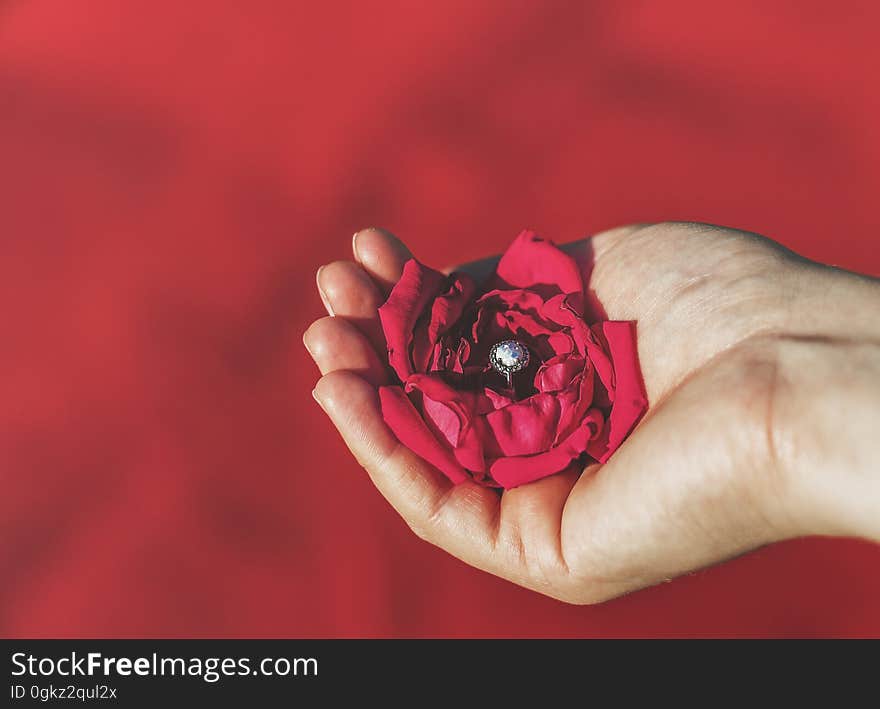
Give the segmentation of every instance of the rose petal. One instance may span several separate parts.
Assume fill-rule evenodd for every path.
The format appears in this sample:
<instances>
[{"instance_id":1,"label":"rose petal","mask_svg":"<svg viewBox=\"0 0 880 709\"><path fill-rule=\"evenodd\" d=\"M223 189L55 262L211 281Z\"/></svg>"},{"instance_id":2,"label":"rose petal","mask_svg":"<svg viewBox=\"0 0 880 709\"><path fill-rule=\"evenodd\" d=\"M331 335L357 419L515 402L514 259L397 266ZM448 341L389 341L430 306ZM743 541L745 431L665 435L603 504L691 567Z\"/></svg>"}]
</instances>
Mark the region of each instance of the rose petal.
<instances>
[{"instance_id":1,"label":"rose petal","mask_svg":"<svg viewBox=\"0 0 880 709\"><path fill-rule=\"evenodd\" d=\"M479 413L487 413L493 410L499 409L514 403L514 400L509 397L490 388L486 388L484 391L486 399L491 403L490 407L485 409L479 409Z\"/></svg>"},{"instance_id":2,"label":"rose petal","mask_svg":"<svg viewBox=\"0 0 880 709\"><path fill-rule=\"evenodd\" d=\"M555 327L551 329L546 321L542 321L537 319L530 314L514 310L511 310L500 313L504 320L504 327L508 330L516 337L521 337L527 335L533 338L543 336L549 337L556 329Z\"/></svg>"},{"instance_id":3,"label":"rose petal","mask_svg":"<svg viewBox=\"0 0 880 709\"><path fill-rule=\"evenodd\" d=\"M477 310L477 315L471 328L471 339L474 345L485 347L484 341L488 341L493 344L502 336L506 334L506 324L502 314L493 309L484 307Z\"/></svg>"},{"instance_id":4,"label":"rose petal","mask_svg":"<svg viewBox=\"0 0 880 709\"><path fill-rule=\"evenodd\" d=\"M467 274L454 274L447 279L450 281L446 292L438 295L431 305L429 318L416 326L413 342L413 363L416 371L423 372L428 370L432 355L441 336L456 324L466 308L473 304L473 298L476 288L474 281Z\"/></svg>"},{"instance_id":5,"label":"rose petal","mask_svg":"<svg viewBox=\"0 0 880 709\"><path fill-rule=\"evenodd\" d=\"M492 435L492 445L486 442L487 455L494 457L531 455L548 449L552 446L560 413L561 404L558 396L548 394L538 394L485 415L485 421Z\"/></svg>"},{"instance_id":6,"label":"rose petal","mask_svg":"<svg viewBox=\"0 0 880 709\"><path fill-rule=\"evenodd\" d=\"M607 352L596 338L596 335L571 305L571 297L560 295L547 300L542 310L542 314L545 318L564 325L568 330L568 334L578 352L592 362L604 386L611 388L613 384L613 368Z\"/></svg>"},{"instance_id":7,"label":"rose petal","mask_svg":"<svg viewBox=\"0 0 880 709\"><path fill-rule=\"evenodd\" d=\"M567 438L576 427L580 425L585 412L590 408L599 408L594 402L594 372L591 363L587 362L585 367L572 392L566 392L560 395L565 399L569 396L574 396L574 401L572 405L563 407L557 427L556 437L554 441L554 445Z\"/></svg>"},{"instance_id":8,"label":"rose petal","mask_svg":"<svg viewBox=\"0 0 880 709\"><path fill-rule=\"evenodd\" d=\"M592 364L597 375L603 386L610 392L614 390L614 366L610 354L608 353L607 346L603 346L602 342L595 339L593 332L587 329L581 342L588 358ZM581 338L577 335L575 338L576 342Z\"/></svg>"},{"instance_id":9,"label":"rose petal","mask_svg":"<svg viewBox=\"0 0 880 709\"><path fill-rule=\"evenodd\" d=\"M414 259L410 259L405 265L401 278L394 286L387 300L378 310L380 320L387 342L389 363L402 381L414 372L409 350L413 340L413 331L415 325L427 307L442 290L448 278L441 273L424 266Z\"/></svg>"},{"instance_id":10,"label":"rose petal","mask_svg":"<svg viewBox=\"0 0 880 709\"><path fill-rule=\"evenodd\" d=\"M463 338L461 338L457 347L452 356L452 360L451 365L446 367L451 371L460 374L464 373L464 363L467 362L470 356L471 346L469 342Z\"/></svg>"},{"instance_id":11,"label":"rose petal","mask_svg":"<svg viewBox=\"0 0 880 709\"><path fill-rule=\"evenodd\" d=\"M487 330L493 327L515 330L517 327L510 327L509 320L514 319L523 323L518 326L530 331L534 329L536 333L548 333L559 329L543 319L541 309L544 301L538 295L519 290L495 290L476 301L476 311L477 315L471 328L471 335L475 342L479 342L484 337Z\"/></svg>"},{"instance_id":12,"label":"rose petal","mask_svg":"<svg viewBox=\"0 0 880 709\"><path fill-rule=\"evenodd\" d=\"M482 418L478 414L479 410L491 409L491 403L481 394L468 391L460 391L450 386L439 377L415 374L408 379L405 386L406 392L418 392L422 395L421 404L426 425L439 440L448 442L453 449L453 453L457 461L470 472L483 472L486 468L483 442L488 438Z\"/></svg>"},{"instance_id":13,"label":"rose petal","mask_svg":"<svg viewBox=\"0 0 880 709\"><path fill-rule=\"evenodd\" d=\"M382 386L378 390L383 419L401 443L441 471L454 483L459 483L468 479L468 474L456 460L451 451L444 447L430 431L400 386Z\"/></svg>"},{"instance_id":14,"label":"rose petal","mask_svg":"<svg viewBox=\"0 0 880 709\"><path fill-rule=\"evenodd\" d=\"M407 394L416 391L422 394L422 408L427 422L433 426L441 439L445 439L452 447L457 446L461 432L469 426L473 415L475 395L471 392L459 391L450 386L437 375L429 375L413 374L405 382L404 389Z\"/></svg>"},{"instance_id":15,"label":"rose petal","mask_svg":"<svg viewBox=\"0 0 880 709\"><path fill-rule=\"evenodd\" d=\"M604 339L614 370L614 386L608 390L612 401L606 436L591 442L586 451L598 461L604 463L621 444L647 409L648 403L644 389L638 361L635 327L635 322L608 321L596 324L593 329Z\"/></svg>"},{"instance_id":16,"label":"rose petal","mask_svg":"<svg viewBox=\"0 0 880 709\"><path fill-rule=\"evenodd\" d=\"M583 293L583 283L580 269L575 261L552 243L537 236L535 232L527 230L520 233L502 257L496 269L496 277L509 286L537 292L543 287L550 286L564 293Z\"/></svg>"},{"instance_id":17,"label":"rose petal","mask_svg":"<svg viewBox=\"0 0 880 709\"><path fill-rule=\"evenodd\" d=\"M560 331L551 334L547 339L547 344L553 351L555 355L565 355L570 354L575 351L574 341L568 332Z\"/></svg>"},{"instance_id":18,"label":"rose petal","mask_svg":"<svg viewBox=\"0 0 880 709\"><path fill-rule=\"evenodd\" d=\"M562 443L546 452L529 456L499 458L491 463L489 469L492 478L505 489L513 488L548 476L562 471L583 453L591 439L601 432L605 418L598 409L592 409L587 412L582 424Z\"/></svg>"},{"instance_id":19,"label":"rose petal","mask_svg":"<svg viewBox=\"0 0 880 709\"><path fill-rule=\"evenodd\" d=\"M577 356L557 356L545 361L537 371L534 380L534 386L539 392L546 393L561 391L569 387L576 376L584 371L585 360Z\"/></svg>"},{"instance_id":20,"label":"rose petal","mask_svg":"<svg viewBox=\"0 0 880 709\"><path fill-rule=\"evenodd\" d=\"M481 417L477 417L467 429L460 435L459 444L453 452L457 461L470 473L484 473L488 468L484 453L484 441L487 437L485 430L485 422Z\"/></svg>"},{"instance_id":21,"label":"rose petal","mask_svg":"<svg viewBox=\"0 0 880 709\"><path fill-rule=\"evenodd\" d=\"M570 337L561 330L561 325L545 318L543 312L544 300L539 295L521 290L493 290L478 300L476 316L470 332L474 343L471 363L486 365L489 351L494 344L505 339L517 339L526 344L537 361L547 359L561 352L570 352L573 345Z\"/></svg>"},{"instance_id":22,"label":"rose petal","mask_svg":"<svg viewBox=\"0 0 880 709\"><path fill-rule=\"evenodd\" d=\"M459 439L463 424L462 419L452 407L425 396L422 401L422 409L424 413L424 419L438 438L443 439L453 448L459 445Z\"/></svg>"},{"instance_id":23,"label":"rose petal","mask_svg":"<svg viewBox=\"0 0 880 709\"><path fill-rule=\"evenodd\" d=\"M525 312L540 313L544 305L544 299L538 293L518 288L513 289L492 289L483 294L475 303L479 306L494 305L496 302L500 304L494 309L503 310L515 308Z\"/></svg>"}]
</instances>

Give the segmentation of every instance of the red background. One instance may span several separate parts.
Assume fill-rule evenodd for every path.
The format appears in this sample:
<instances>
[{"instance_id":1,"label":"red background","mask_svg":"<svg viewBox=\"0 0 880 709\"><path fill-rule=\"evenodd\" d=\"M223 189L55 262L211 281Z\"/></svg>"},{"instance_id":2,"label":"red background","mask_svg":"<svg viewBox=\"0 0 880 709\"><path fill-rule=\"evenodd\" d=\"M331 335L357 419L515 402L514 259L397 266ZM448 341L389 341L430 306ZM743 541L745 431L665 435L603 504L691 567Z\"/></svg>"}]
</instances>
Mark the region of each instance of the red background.
<instances>
[{"instance_id":1,"label":"red background","mask_svg":"<svg viewBox=\"0 0 880 709\"><path fill-rule=\"evenodd\" d=\"M866 3L415 2L378 5L275 2L6 0L0 4L0 627L3 636L385 636L880 635L880 548L854 541L804 540L775 547L598 607L568 607L475 571L414 538L369 484L309 396L316 372L301 346L301 332L322 311L313 284L318 264L347 256L355 228L382 224L403 236L426 262L440 266L497 252L525 225L560 241L633 220L698 219L761 231L812 257L876 275L880 133L877 85L879 6Z\"/></svg>"}]
</instances>

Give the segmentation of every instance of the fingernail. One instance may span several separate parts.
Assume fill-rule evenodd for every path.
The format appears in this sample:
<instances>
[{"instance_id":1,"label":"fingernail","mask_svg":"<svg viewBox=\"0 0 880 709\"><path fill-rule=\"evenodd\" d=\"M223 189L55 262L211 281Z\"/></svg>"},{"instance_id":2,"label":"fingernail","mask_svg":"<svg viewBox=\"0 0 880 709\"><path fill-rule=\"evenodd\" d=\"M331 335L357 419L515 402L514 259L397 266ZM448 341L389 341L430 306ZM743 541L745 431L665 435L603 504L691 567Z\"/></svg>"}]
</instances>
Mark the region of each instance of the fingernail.
<instances>
[{"instance_id":1,"label":"fingernail","mask_svg":"<svg viewBox=\"0 0 880 709\"><path fill-rule=\"evenodd\" d=\"M312 391L312 395L314 399L321 408L321 409L326 411L322 402L317 393L317 389L313 389Z\"/></svg>"},{"instance_id":2,"label":"fingernail","mask_svg":"<svg viewBox=\"0 0 880 709\"><path fill-rule=\"evenodd\" d=\"M325 308L330 316L334 316L335 314L323 289L321 283L321 274L325 267L326 266L321 266L316 273L316 283L320 298Z\"/></svg>"},{"instance_id":3,"label":"fingernail","mask_svg":"<svg viewBox=\"0 0 880 709\"><path fill-rule=\"evenodd\" d=\"M357 238L360 232L360 229L353 234L352 239L352 249L353 255L357 256Z\"/></svg>"},{"instance_id":4,"label":"fingernail","mask_svg":"<svg viewBox=\"0 0 880 709\"><path fill-rule=\"evenodd\" d=\"M302 341L305 348L310 355L314 360L315 356L311 348L309 342L309 330L306 330L303 335Z\"/></svg>"}]
</instances>

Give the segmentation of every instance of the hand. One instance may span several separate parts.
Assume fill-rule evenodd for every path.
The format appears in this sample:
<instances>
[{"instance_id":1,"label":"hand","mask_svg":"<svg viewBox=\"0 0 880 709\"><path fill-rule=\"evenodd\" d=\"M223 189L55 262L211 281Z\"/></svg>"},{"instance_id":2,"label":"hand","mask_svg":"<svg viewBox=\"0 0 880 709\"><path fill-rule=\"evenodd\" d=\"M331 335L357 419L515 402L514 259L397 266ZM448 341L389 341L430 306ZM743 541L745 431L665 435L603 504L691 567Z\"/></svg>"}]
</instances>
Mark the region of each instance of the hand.
<instances>
[{"instance_id":1,"label":"hand","mask_svg":"<svg viewBox=\"0 0 880 709\"><path fill-rule=\"evenodd\" d=\"M313 394L380 491L418 535L475 566L542 593L573 603L596 603L782 539L811 534L855 535L880 540L880 315L880 286L873 280L806 261L761 236L706 225L673 223L615 229L563 247L590 271L588 284L610 319L637 320L640 362L650 403L650 411L608 463L565 472L503 493L471 483L453 486L436 469L399 444L380 416L375 388L389 379L377 311L411 254L397 238L376 229L354 235L354 261L331 263L318 271L318 288L331 316L314 322L303 339L323 375ZM461 267L477 274L492 266L490 260Z\"/></svg>"}]
</instances>

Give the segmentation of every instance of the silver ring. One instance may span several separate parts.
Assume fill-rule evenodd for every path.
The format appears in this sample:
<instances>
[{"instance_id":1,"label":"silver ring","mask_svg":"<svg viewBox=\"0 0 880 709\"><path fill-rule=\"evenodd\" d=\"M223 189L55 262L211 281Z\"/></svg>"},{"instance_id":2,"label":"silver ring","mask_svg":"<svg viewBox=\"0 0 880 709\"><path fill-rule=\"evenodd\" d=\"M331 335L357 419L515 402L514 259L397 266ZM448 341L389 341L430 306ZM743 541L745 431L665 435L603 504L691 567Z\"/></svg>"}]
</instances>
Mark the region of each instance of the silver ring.
<instances>
[{"instance_id":1,"label":"silver ring","mask_svg":"<svg viewBox=\"0 0 880 709\"><path fill-rule=\"evenodd\" d=\"M493 369L505 376L509 388L513 390L512 375L528 366L530 358L530 354L528 348L520 342L515 340L505 340L494 345L491 349L489 355L489 362Z\"/></svg>"}]
</instances>

